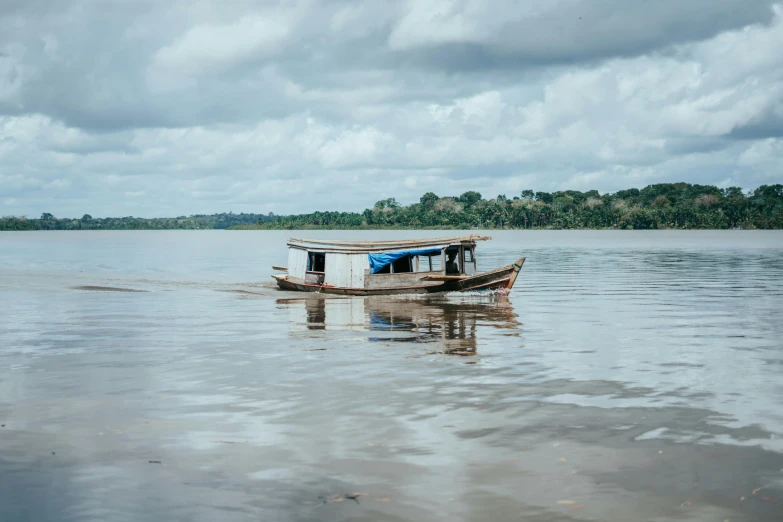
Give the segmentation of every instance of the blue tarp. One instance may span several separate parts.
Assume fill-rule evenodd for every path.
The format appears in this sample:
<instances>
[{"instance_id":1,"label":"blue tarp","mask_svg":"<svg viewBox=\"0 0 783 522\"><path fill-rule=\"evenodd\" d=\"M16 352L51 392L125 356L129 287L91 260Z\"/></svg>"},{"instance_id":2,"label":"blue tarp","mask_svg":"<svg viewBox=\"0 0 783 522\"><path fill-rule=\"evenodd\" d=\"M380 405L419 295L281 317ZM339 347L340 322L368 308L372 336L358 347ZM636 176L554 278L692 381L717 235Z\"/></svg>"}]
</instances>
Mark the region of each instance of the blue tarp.
<instances>
[{"instance_id":1,"label":"blue tarp","mask_svg":"<svg viewBox=\"0 0 783 522\"><path fill-rule=\"evenodd\" d=\"M441 252L441 247L431 248L412 250L399 251L383 253L368 254L370 267L373 274L377 273L386 266L401 258L408 256L415 256L435 254Z\"/></svg>"}]
</instances>

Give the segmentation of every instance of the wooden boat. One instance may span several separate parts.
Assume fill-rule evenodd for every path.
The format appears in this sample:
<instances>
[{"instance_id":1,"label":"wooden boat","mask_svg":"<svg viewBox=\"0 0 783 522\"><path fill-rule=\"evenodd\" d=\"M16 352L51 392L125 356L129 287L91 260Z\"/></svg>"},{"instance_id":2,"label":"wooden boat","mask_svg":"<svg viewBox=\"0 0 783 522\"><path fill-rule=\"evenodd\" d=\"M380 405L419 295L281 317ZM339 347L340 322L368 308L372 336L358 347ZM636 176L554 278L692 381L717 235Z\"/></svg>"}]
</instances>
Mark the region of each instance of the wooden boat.
<instances>
[{"instance_id":1,"label":"wooden boat","mask_svg":"<svg viewBox=\"0 0 783 522\"><path fill-rule=\"evenodd\" d=\"M510 291L526 258L521 258L512 264L482 273L478 272L475 251L477 242L492 239L484 236L471 235L459 237L388 241L328 241L291 238L288 243L289 253L288 268L273 266L274 270L286 272L286 275L273 275L279 287L284 290L365 296L374 295L494 290L502 294Z\"/></svg>"}]
</instances>

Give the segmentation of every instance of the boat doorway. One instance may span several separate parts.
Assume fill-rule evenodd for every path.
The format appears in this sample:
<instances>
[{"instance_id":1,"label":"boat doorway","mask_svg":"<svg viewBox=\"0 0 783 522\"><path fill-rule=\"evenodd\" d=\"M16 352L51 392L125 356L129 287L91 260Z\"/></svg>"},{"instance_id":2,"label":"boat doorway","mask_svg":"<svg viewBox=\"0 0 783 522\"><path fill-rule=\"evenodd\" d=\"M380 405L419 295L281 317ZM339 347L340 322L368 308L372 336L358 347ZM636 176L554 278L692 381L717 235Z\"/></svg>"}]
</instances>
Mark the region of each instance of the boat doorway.
<instances>
[{"instance_id":1,"label":"boat doorway","mask_svg":"<svg viewBox=\"0 0 783 522\"><path fill-rule=\"evenodd\" d=\"M326 259L325 253L313 252L308 252L308 261L305 279L306 283L320 284L324 284Z\"/></svg>"}]
</instances>

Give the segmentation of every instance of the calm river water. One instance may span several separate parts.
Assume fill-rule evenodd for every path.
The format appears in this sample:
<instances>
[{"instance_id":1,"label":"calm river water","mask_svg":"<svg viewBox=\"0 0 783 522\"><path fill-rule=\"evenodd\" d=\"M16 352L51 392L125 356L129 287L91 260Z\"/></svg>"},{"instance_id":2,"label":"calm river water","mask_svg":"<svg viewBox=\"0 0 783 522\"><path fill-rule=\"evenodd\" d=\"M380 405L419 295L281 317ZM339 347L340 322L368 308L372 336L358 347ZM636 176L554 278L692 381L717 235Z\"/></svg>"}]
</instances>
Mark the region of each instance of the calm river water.
<instances>
[{"instance_id":1,"label":"calm river water","mask_svg":"<svg viewBox=\"0 0 783 522\"><path fill-rule=\"evenodd\" d=\"M478 246L479 270L507 264L523 255L528 258L511 296L447 295L438 297L330 298L278 291L272 284L270 265L285 265L287 233L207 231L1 233L0 244L0 521L362 521L781 521L783 511L783 232L489 232L496 240ZM441 232L307 232L294 235L364 239L445 235Z\"/></svg>"}]
</instances>

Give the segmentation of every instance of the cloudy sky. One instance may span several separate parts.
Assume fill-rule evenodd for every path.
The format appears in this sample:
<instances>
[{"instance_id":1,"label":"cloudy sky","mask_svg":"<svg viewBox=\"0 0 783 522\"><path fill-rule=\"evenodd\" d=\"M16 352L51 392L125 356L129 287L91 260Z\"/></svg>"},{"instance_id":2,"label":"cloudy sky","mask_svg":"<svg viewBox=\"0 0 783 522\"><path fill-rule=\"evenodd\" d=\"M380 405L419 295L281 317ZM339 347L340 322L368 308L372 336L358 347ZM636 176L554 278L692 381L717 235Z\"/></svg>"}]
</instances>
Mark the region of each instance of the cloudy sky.
<instances>
[{"instance_id":1,"label":"cloudy sky","mask_svg":"<svg viewBox=\"0 0 783 522\"><path fill-rule=\"evenodd\" d=\"M231 211L290 213L317 209L360 210L387 196L409 204L428 190L443 196L476 189L486 196L518 195L521 190L597 189L603 192L673 180L749 188L783 181L783 5L767 0L304 0L300 1L108 0L1 0L0 5L0 215L160 216Z\"/></svg>"}]
</instances>

